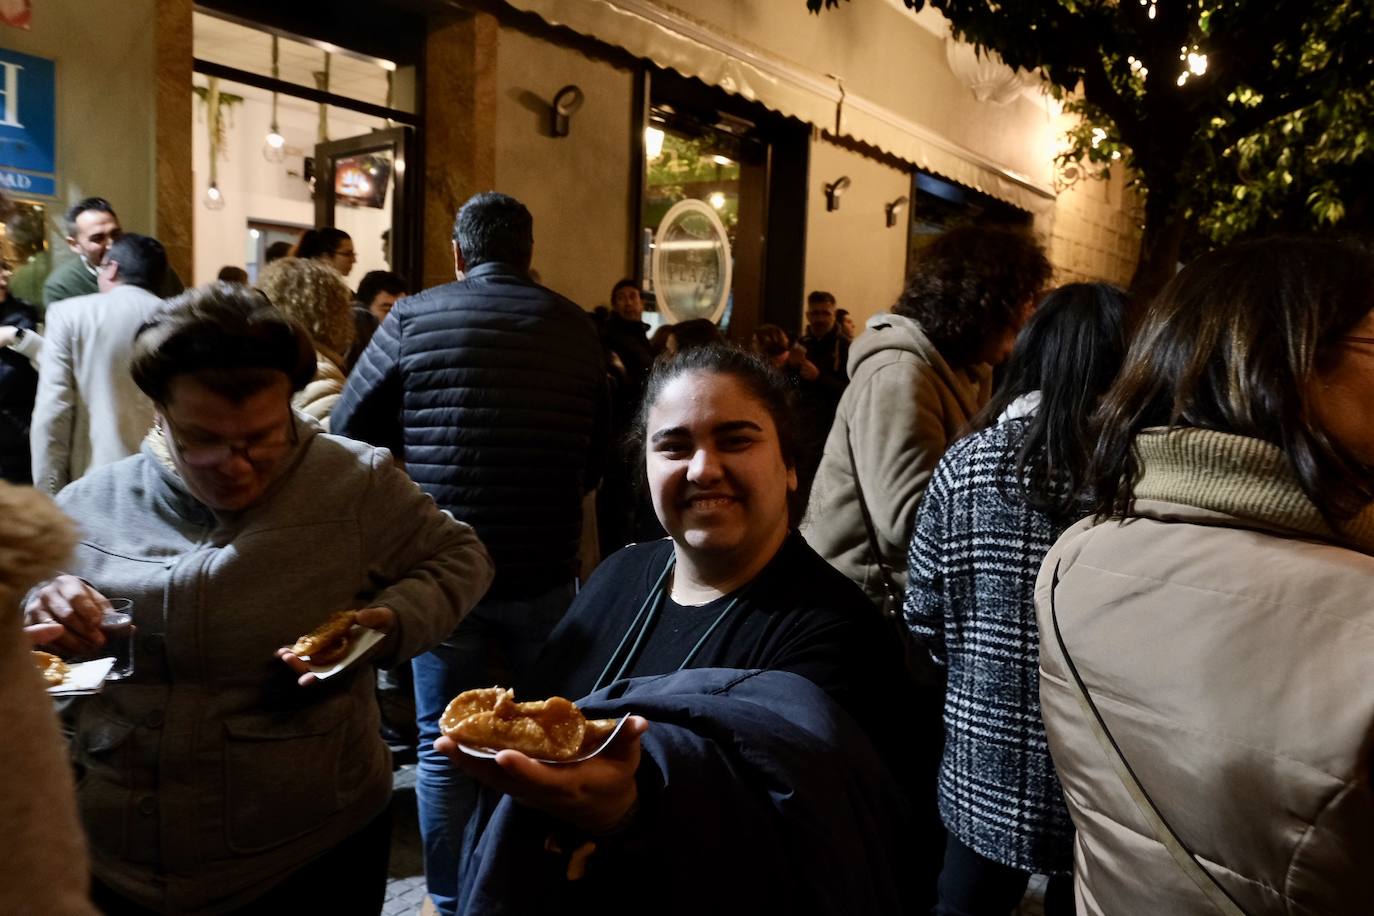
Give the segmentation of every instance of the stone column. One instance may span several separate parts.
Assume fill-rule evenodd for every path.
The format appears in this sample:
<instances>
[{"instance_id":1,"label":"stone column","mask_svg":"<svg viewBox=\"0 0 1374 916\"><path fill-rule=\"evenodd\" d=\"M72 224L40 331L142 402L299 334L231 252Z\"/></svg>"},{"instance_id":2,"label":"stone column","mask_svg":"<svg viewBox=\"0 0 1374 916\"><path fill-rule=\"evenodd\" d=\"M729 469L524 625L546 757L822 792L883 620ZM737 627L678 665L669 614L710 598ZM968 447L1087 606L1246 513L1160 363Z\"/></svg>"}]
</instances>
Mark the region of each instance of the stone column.
<instances>
[{"instance_id":1,"label":"stone column","mask_svg":"<svg viewBox=\"0 0 1374 916\"><path fill-rule=\"evenodd\" d=\"M192 0L156 0L156 18L155 193L155 223L152 230L166 249L170 265L188 286L193 283L193 208L196 198L192 184L192 129L193 115L191 98L193 45L192 22Z\"/></svg>"},{"instance_id":2,"label":"stone column","mask_svg":"<svg viewBox=\"0 0 1374 916\"><path fill-rule=\"evenodd\" d=\"M496 64L499 27L496 18L488 13L455 13L451 18L432 21L426 40L424 72L424 123L422 265L422 287L453 281L452 226L458 207L474 193L494 189L497 88Z\"/></svg>"}]
</instances>

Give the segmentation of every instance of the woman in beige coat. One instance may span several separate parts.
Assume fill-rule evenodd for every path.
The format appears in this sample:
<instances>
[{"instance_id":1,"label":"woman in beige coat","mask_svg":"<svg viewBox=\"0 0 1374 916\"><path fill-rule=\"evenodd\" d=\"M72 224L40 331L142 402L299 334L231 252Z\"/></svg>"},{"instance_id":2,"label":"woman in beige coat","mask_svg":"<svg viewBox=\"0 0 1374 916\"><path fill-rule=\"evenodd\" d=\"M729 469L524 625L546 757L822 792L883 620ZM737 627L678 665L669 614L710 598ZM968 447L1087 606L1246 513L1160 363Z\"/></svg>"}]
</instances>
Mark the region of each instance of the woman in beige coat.
<instances>
[{"instance_id":1,"label":"woman in beige coat","mask_svg":"<svg viewBox=\"0 0 1374 916\"><path fill-rule=\"evenodd\" d=\"M325 431L329 431L329 417L342 392L346 378L344 355L348 352L356 332L352 316L351 293L338 272L322 260L289 257L276 260L264 268L258 282L259 287L275 307L307 328L315 344L317 369L315 376L305 388L293 396L292 407L320 422Z\"/></svg>"},{"instance_id":2,"label":"woman in beige coat","mask_svg":"<svg viewBox=\"0 0 1374 916\"><path fill-rule=\"evenodd\" d=\"M1075 875L1080 914L1367 914L1374 898L1374 600L1374 423L1374 261L1365 249L1339 242L1277 240L1244 245L1202 257L1172 280L1147 315L1116 383L1104 400L1093 476L1099 515L1066 531L1042 566L1036 594L1041 640L1041 701L1049 744L1076 827Z\"/></svg>"}]
</instances>

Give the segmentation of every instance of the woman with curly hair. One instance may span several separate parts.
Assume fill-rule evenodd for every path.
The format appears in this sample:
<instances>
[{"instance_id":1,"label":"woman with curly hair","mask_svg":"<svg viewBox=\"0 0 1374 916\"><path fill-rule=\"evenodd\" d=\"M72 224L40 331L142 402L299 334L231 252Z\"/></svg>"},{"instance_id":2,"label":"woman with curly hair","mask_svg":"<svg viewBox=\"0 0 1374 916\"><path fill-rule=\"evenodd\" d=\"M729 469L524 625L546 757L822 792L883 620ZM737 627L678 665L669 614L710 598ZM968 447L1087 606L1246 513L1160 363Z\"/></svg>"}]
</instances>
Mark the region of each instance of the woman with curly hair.
<instances>
[{"instance_id":1,"label":"woman with curly hair","mask_svg":"<svg viewBox=\"0 0 1374 916\"><path fill-rule=\"evenodd\" d=\"M938 461L990 398L992 367L1004 361L1051 270L1045 255L1029 235L1008 229L965 227L949 231L928 246L906 290L889 313L874 316L850 350L848 368L851 381L842 396L816 474L802 533L819 554L860 586L885 615L898 616L907 582L907 552L919 504ZM920 881L924 902L932 905L945 842L936 803L935 782L941 754L943 675L926 653L910 652L913 681L907 726L929 739L921 756L911 758L905 782L926 788L913 802L917 807Z\"/></svg>"},{"instance_id":2,"label":"woman with curly hair","mask_svg":"<svg viewBox=\"0 0 1374 916\"><path fill-rule=\"evenodd\" d=\"M317 371L311 382L293 396L292 406L317 420L327 432L330 414L342 393L346 375L343 354L348 352L356 332L352 317L351 294L336 270L317 260L289 257L274 261L263 269L258 282L259 289L278 310L305 326L310 333L316 349Z\"/></svg>"},{"instance_id":3,"label":"woman with curly hair","mask_svg":"<svg viewBox=\"0 0 1374 916\"><path fill-rule=\"evenodd\" d=\"M1050 276L1050 264L1031 236L1010 229L965 227L945 233L926 248L915 275L890 313L875 315L850 351L848 385L827 438L802 531L818 552L862 587L876 604L900 599L906 585L906 553L919 503L934 468L944 452L991 396L991 368L1004 361L1036 297Z\"/></svg>"}]
</instances>

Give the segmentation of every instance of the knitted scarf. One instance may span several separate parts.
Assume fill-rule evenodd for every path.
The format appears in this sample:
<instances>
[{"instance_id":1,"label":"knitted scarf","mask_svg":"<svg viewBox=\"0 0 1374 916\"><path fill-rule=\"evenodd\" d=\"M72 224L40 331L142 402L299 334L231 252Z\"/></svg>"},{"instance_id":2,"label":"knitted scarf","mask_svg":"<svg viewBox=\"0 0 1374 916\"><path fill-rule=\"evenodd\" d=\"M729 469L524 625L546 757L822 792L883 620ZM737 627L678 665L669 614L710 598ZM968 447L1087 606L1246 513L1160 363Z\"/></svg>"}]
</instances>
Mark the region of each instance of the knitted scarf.
<instances>
[{"instance_id":1,"label":"knitted scarf","mask_svg":"<svg viewBox=\"0 0 1374 916\"><path fill-rule=\"evenodd\" d=\"M1209 430L1152 428L1141 432L1133 442L1142 473L1134 489L1135 498L1164 500L1216 511L1347 544L1364 553L1374 554L1374 504L1369 505L1334 532L1301 488L1287 460L1279 448L1261 440Z\"/></svg>"}]
</instances>

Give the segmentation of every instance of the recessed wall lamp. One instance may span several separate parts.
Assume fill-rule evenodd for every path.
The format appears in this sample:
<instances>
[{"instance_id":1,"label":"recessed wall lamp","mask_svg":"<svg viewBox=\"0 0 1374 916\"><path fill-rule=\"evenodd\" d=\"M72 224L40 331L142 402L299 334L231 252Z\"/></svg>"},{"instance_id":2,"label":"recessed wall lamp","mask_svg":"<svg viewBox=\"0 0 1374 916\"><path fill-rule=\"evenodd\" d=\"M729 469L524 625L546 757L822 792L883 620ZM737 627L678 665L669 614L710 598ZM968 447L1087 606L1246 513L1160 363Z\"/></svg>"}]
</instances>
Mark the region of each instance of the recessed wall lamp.
<instances>
[{"instance_id":1,"label":"recessed wall lamp","mask_svg":"<svg viewBox=\"0 0 1374 916\"><path fill-rule=\"evenodd\" d=\"M885 203L886 226L890 228L896 226L898 218L909 202L908 196L901 196L896 199L886 204Z\"/></svg>"},{"instance_id":2,"label":"recessed wall lamp","mask_svg":"<svg viewBox=\"0 0 1374 916\"><path fill-rule=\"evenodd\" d=\"M824 187L827 200L827 211L834 211L839 208L840 198L843 194L851 185L851 179L847 176L841 176L833 182L827 183Z\"/></svg>"},{"instance_id":3,"label":"recessed wall lamp","mask_svg":"<svg viewBox=\"0 0 1374 916\"><path fill-rule=\"evenodd\" d=\"M585 98L583 91L576 85L570 84L559 90L554 96L551 109L551 132L554 137L567 137L570 132L570 118L583 105Z\"/></svg>"}]
</instances>

